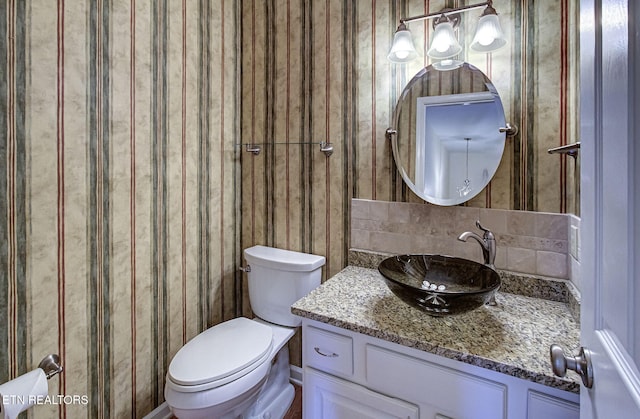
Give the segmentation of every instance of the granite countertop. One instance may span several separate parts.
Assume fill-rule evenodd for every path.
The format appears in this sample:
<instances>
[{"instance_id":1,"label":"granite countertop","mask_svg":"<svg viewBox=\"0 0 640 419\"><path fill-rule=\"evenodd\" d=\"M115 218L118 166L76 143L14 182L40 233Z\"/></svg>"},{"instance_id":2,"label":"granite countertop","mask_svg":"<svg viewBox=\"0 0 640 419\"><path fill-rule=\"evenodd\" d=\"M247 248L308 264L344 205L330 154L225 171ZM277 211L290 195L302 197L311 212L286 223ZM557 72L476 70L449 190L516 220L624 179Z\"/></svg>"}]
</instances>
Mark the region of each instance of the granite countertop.
<instances>
[{"instance_id":1,"label":"granite countertop","mask_svg":"<svg viewBox=\"0 0 640 419\"><path fill-rule=\"evenodd\" d=\"M549 358L549 346L556 343L569 350L579 347L579 327L565 303L501 292L496 293L497 307L485 306L462 315L436 318L404 303L389 290L377 269L348 266L305 297L294 304L290 310L296 315L406 346L563 390L579 393L581 379L571 371L564 379L554 376L551 370Z\"/></svg>"}]
</instances>

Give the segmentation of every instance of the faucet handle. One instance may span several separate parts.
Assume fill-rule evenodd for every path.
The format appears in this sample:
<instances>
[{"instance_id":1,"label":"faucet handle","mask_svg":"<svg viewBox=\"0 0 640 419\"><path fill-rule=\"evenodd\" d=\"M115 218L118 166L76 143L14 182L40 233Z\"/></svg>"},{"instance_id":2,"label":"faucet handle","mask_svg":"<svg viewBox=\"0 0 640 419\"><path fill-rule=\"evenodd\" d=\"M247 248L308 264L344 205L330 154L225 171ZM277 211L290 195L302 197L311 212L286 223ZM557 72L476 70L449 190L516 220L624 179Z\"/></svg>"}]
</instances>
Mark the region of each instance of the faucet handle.
<instances>
[{"instance_id":1,"label":"faucet handle","mask_svg":"<svg viewBox=\"0 0 640 419\"><path fill-rule=\"evenodd\" d=\"M484 232L484 238L487 239L493 239L494 237L493 233L488 229L483 227L478 219L477 221L476 219L476 226L481 230Z\"/></svg>"}]
</instances>

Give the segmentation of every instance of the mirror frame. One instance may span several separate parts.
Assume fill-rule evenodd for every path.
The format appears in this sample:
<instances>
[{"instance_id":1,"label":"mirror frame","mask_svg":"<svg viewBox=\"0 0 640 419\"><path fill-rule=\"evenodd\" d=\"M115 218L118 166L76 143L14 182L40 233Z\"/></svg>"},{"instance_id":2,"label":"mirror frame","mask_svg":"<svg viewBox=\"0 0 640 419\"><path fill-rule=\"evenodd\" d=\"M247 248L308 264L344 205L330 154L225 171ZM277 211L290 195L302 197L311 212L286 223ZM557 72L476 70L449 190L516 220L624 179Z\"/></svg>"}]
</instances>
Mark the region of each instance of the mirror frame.
<instances>
[{"instance_id":1,"label":"mirror frame","mask_svg":"<svg viewBox=\"0 0 640 419\"><path fill-rule=\"evenodd\" d=\"M495 87L489 78L480 70L468 63L464 62L459 66L451 70L439 70L432 65L422 68L407 84L396 104L393 117L394 127L387 129L387 136L391 141L394 161L406 185L420 198L433 204L445 206L458 205L471 199L485 189L495 174L502 159L507 136L515 135L517 131L507 124L501 99ZM481 76L481 81L485 89L477 91L493 97L497 119L498 125L496 129L499 134L495 135L495 141L499 141L498 148L500 149L499 156L495 153L496 158L493 162L489 176L480 182L481 187L475 187L471 194L468 190L464 195L458 187L459 196L445 197L432 196L418 189L417 182L411 178L403 165L400 152L400 141L406 142L405 137L411 137L411 134L401 137L396 128L400 126L401 110L412 109L412 105L408 100L416 101L416 96L411 94L416 84L423 83L426 76L445 74L455 70L460 71L468 71L474 75ZM419 96L417 100L427 97L434 97L443 96L443 106L458 94L461 99L477 92L458 92L452 91L451 94ZM418 125L417 114L411 116L414 126ZM416 145L417 139L414 134L409 140Z\"/></svg>"}]
</instances>

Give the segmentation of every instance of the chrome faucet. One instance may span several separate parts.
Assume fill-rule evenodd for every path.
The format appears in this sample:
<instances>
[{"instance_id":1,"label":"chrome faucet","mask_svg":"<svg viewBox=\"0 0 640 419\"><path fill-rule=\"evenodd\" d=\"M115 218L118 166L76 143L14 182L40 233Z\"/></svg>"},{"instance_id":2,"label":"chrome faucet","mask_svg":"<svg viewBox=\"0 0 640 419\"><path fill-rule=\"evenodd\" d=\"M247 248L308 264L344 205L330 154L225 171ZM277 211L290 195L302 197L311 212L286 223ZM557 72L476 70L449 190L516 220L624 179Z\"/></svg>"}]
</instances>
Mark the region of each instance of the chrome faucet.
<instances>
[{"instance_id":1,"label":"chrome faucet","mask_svg":"<svg viewBox=\"0 0 640 419\"><path fill-rule=\"evenodd\" d=\"M470 238L476 240L481 246L484 259L484 264L495 270L496 243L495 236L490 230L483 227L477 219L476 226L484 232L482 237L473 232L467 231L459 235L458 240L465 242ZM492 297L488 304L491 305L496 305L495 296Z\"/></svg>"},{"instance_id":2,"label":"chrome faucet","mask_svg":"<svg viewBox=\"0 0 640 419\"><path fill-rule=\"evenodd\" d=\"M485 228L481 225L479 221L476 221L476 226L484 232L483 237L481 237L477 234L472 232L465 232L461 234L458 238L458 240L466 242L469 238L473 238L481 245L483 253L484 259L484 264L489 266L494 269L495 269L496 243L494 234L489 230Z\"/></svg>"}]
</instances>

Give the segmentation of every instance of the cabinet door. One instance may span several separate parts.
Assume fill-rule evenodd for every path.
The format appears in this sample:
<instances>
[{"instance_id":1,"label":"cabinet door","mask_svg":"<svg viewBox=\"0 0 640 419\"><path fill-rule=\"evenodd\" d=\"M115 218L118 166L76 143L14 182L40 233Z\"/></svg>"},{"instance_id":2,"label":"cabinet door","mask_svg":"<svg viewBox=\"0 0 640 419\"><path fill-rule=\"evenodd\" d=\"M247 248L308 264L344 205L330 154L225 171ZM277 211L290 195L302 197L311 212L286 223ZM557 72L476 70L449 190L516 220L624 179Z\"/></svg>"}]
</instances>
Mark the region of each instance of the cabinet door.
<instances>
[{"instance_id":1,"label":"cabinet door","mask_svg":"<svg viewBox=\"0 0 640 419\"><path fill-rule=\"evenodd\" d=\"M527 412L527 419L580 419L580 409L578 404L534 391L529 391L528 395Z\"/></svg>"},{"instance_id":2,"label":"cabinet door","mask_svg":"<svg viewBox=\"0 0 640 419\"><path fill-rule=\"evenodd\" d=\"M507 419L507 385L481 377L456 370L373 345L367 344L365 349L367 386L375 390L420 404L423 416L431 418L437 415L459 419Z\"/></svg>"},{"instance_id":3,"label":"cabinet door","mask_svg":"<svg viewBox=\"0 0 640 419\"><path fill-rule=\"evenodd\" d=\"M371 391L361 386L320 372L306 366L304 373L303 400L304 398L303 411L305 419L390 419L394 418L403 419L417 419L419 415L418 407L398 399L388 397Z\"/></svg>"}]
</instances>

